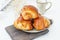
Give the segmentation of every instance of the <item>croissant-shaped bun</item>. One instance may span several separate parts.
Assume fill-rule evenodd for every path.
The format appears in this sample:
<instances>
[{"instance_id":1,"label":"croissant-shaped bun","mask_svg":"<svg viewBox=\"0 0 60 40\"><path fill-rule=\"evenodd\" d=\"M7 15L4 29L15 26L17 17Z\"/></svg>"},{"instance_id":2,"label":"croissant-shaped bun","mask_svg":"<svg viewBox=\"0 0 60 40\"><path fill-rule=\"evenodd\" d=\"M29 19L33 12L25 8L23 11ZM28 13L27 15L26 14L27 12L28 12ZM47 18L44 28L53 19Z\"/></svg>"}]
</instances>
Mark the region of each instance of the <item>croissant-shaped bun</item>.
<instances>
[{"instance_id":1,"label":"croissant-shaped bun","mask_svg":"<svg viewBox=\"0 0 60 40\"><path fill-rule=\"evenodd\" d=\"M38 16L38 10L36 9L37 8L31 5L25 5L22 10L21 12L22 14L22 18L23 16L24 20L28 20L37 18Z\"/></svg>"},{"instance_id":2,"label":"croissant-shaped bun","mask_svg":"<svg viewBox=\"0 0 60 40\"><path fill-rule=\"evenodd\" d=\"M33 28L31 24L31 21L27 21L22 18L22 16L21 16L15 21L14 22L14 26L16 29L23 30L31 30Z\"/></svg>"},{"instance_id":3,"label":"croissant-shaped bun","mask_svg":"<svg viewBox=\"0 0 60 40\"><path fill-rule=\"evenodd\" d=\"M44 29L49 27L50 23L50 20L47 19L41 16L39 18L35 19L34 20L34 21L33 25L36 30L44 30Z\"/></svg>"}]
</instances>

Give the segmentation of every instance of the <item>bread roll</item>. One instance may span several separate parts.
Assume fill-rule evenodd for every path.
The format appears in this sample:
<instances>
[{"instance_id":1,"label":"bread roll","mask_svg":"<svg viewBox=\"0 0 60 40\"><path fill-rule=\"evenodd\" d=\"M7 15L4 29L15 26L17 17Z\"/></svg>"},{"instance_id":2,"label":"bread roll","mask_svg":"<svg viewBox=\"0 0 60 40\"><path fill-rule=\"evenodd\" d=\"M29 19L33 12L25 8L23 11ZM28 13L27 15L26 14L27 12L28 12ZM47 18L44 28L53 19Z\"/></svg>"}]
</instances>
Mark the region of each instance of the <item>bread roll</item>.
<instances>
[{"instance_id":1,"label":"bread roll","mask_svg":"<svg viewBox=\"0 0 60 40\"><path fill-rule=\"evenodd\" d=\"M45 28L48 28L50 24L50 20L46 18L44 18L44 22Z\"/></svg>"},{"instance_id":2,"label":"bread roll","mask_svg":"<svg viewBox=\"0 0 60 40\"><path fill-rule=\"evenodd\" d=\"M42 16L36 19L34 19L34 21L33 25L36 30L42 30L46 27L44 27L44 22L42 21L44 21Z\"/></svg>"},{"instance_id":3,"label":"bread roll","mask_svg":"<svg viewBox=\"0 0 60 40\"><path fill-rule=\"evenodd\" d=\"M38 17L40 18L34 19L34 21L33 25L36 30L44 30L44 29L49 27L50 23L50 20L47 19L41 16Z\"/></svg>"},{"instance_id":4,"label":"bread roll","mask_svg":"<svg viewBox=\"0 0 60 40\"><path fill-rule=\"evenodd\" d=\"M38 17L38 11L34 6L30 5L25 5L22 10L21 13L22 13L22 17L26 20L34 19Z\"/></svg>"},{"instance_id":5,"label":"bread roll","mask_svg":"<svg viewBox=\"0 0 60 40\"><path fill-rule=\"evenodd\" d=\"M27 21L22 18L22 16L21 16L14 22L14 26L16 29L23 30L31 30L33 28L31 24L31 21Z\"/></svg>"}]
</instances>

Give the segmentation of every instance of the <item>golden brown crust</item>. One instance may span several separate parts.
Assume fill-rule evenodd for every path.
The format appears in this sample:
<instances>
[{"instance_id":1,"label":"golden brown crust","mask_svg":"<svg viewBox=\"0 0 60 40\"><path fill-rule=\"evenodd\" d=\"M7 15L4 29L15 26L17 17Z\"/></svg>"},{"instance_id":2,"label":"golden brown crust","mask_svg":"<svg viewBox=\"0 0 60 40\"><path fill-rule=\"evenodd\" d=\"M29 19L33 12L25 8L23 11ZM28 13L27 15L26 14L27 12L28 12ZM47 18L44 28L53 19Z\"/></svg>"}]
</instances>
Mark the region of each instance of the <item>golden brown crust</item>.
<instances>
[{"instance_id":1,"label":"golden brown crust","mask_svg":"<svg viewBox=\"0 0 60 40\"><path fill-rule=\"evenodd\" d=\"M22 10L23 11L28 11L28 10L38 13L38 11L34 6L30 5L25 5Z\"/></svg>"},{"instance_id":2,"label":"golden brown crust","mask_svg":"<svg viewBox=\"0 0 60 40\"><path fill-rule=\"evenodd\" d=\"M27 6L24 6L20 15L20 17L18 17L18 19L14 21L14 26L16 29L23 30L32 30L33 28L33 27L37 30L44 30L44 29L49 27L50 23L50 20L47 19L42 16L40 16L42 15L38 13L38 11L34 6L30 5L25 5ZM32 19L34 20L31 20Z\"/></svg>"},{"instance_id":3,"label":"golden brown crust","mask_svg":"<svg viewBox=\"0 0 60 40\"><path fill-rule=\"evenodd\" d=\"M20 17L14 22L14 26L16 29L23 30L31 30L33 28L31 24L31 21L27 21L23 20L24 19Z\"/></svg>"},{"instance_id":4,"label":"golden brown crust","mask_svg":"<svg viewBox=\"0 0 60 40\"><path fill-rule=\"evenodd\" d=\"M34 6L30 5L25 5L22 10L22 15L25 20L29 20L33 18L34 19L38 17L38 11Z\"/></svg>"},{"instance_id":5,"label":"golden brown crust","mask_svg":"<svg viewBox=\"0 0 60 40\"><path fill-rule=\"evenodd\" d=\"M34 21L33 25L36 30L43 30L44 28L48 28L50 24L50 21L47 19L41 16L38 17L40 18L34 19Z\"/></svg>"},{"instance_id":6,"label":"golden brown crust","mask_svg":"<svg viewBox=\"0 0 60 40\"><path fill-rule=\"evenodd\" d=\"M44 17L44 22L45 28L48 28L50 24L50 20L45 18Z\"/></svg>"},{"instance_id":7,"label":"golden brown crust","mask_svg":"<svg viewBox=\"0 0 60 40\"><path fill-rule=\"evenodd\" d=\"M36 30L42 30L46 27L44 27L43 17L40 17L34 20L34 24L33 25Z\"/></svg>"}]
</instances>

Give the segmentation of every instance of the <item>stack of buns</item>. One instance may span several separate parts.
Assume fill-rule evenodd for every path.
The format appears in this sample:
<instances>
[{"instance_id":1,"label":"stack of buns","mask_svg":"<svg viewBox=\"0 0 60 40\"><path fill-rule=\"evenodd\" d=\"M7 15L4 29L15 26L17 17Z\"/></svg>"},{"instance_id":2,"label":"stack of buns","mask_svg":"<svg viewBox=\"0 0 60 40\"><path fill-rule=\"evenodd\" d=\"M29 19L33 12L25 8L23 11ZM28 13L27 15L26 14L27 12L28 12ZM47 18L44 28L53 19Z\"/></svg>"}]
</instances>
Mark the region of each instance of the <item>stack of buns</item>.
<instances>
[{"instance_id":1,"label":"stack of buns","mask_svg":"<svg viewBox=\"0 0 60 40\"><path fill-rule=\"evenodd\" d=\"M34 29L39 30L44 30L44 29L49 27L50 23L50 19L49 21L48 19L43 17L38 11L37 8L31 5L26 5L22 8L20 16L17 18L18 19L14 21L14 26L16 29L23 30L30 30Z\"/></svg>"}]
</instances>

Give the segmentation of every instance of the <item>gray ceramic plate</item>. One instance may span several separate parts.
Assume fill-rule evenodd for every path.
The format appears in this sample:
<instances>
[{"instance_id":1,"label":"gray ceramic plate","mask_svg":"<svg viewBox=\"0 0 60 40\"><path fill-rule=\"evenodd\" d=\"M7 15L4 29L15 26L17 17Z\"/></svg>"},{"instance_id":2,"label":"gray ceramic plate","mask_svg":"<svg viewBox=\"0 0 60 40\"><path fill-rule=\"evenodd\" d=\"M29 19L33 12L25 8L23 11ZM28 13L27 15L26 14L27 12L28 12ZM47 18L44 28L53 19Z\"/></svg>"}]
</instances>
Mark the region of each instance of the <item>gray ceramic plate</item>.
<instances>
[{"instance_id":1,"label":"gray ceramic plate","mask_svg":"<svg viewBox=\"0 0 60 40\"><path fill-rule=\"evenodd\" d=\"M29 31L25 31L23 32L32 33L38 33L46 30L48 28L43 29L45 30L39 30L39 31L34 29Z\"/></svg>"}]
</instances>

